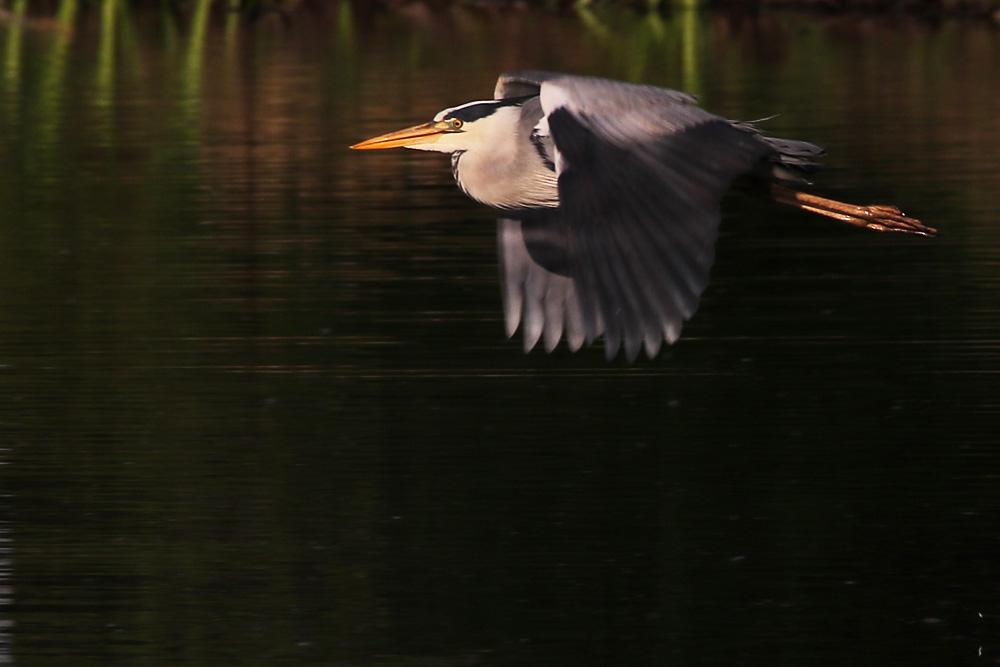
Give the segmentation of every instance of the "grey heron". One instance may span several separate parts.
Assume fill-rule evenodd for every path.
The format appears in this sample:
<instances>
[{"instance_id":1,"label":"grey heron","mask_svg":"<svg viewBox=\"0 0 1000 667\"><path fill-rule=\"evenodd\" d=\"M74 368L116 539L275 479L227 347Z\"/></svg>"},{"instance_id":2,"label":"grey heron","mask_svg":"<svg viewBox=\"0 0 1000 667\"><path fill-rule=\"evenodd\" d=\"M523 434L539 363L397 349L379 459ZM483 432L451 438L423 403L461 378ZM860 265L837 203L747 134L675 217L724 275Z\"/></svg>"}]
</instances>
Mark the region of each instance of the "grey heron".
<instances>
[{"instance_id":1,"label":"grey heron","mask_svg":"<svg viewBox=\"0 0 1000 667\"><path fill-rule=\"evenodd\" d=\"M549 352L564 338L573 351L603 335L609 361L622 349L632 362L643 348L650 359L679 337L683 323L693 315L708 281L720 219L720 199L738 177L745 177L776 201L874 230L932 235L936 232L890 206L854 206L791 189L817 168L823 149L812 143L766 136L752 123L732 121L700 109L694 97L674 90L589 77L534 71L514 71L499 76L493 99L470 102L441 111L429 122L360 142L353 149L405 148L450 153L453 176L463 193L497 211L502 296L508 337L521 327L527 352L541 340Z\"/></svg>"}]
</instances>

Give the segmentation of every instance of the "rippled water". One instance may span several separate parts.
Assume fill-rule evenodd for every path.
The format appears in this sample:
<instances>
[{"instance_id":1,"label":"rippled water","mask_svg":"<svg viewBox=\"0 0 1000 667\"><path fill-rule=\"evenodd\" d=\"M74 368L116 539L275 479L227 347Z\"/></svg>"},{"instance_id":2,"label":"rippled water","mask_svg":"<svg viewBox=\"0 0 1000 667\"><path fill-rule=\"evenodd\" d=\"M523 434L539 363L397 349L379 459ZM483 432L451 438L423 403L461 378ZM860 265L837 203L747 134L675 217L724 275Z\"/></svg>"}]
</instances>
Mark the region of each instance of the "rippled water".
<instances>
[{"instance_id":1,"label":"rippled water","mask_svg":"<svg viewBox=\"0 0 1000 667\"><path fill-rule=\"evenodd\" d=\"M557 14L477 9L383 13L335 2L253 22L200 1L173 13L65 2L54 18L7 6L0 30L0 664L242 664L517 665L949 663L1000 659L1000 381L1000 113L1000 38L994 29L971 23L765 13L753 16L682 12L652 18L629 12ZM345 147L368 136L425 120L442 107L490 95L498 72L529 65L688 89L713 111L739 118L766 118L771 132L821 142L830 152L817 192L858 202L892 202L943 231L936 240L876 236L737 195L728 198L712 283L680 342L652 362L607 364L601 349L525 354L503 335L492 215L456 191L445 158L411 152L351 153Z\"/></svg>"}]
</instances>

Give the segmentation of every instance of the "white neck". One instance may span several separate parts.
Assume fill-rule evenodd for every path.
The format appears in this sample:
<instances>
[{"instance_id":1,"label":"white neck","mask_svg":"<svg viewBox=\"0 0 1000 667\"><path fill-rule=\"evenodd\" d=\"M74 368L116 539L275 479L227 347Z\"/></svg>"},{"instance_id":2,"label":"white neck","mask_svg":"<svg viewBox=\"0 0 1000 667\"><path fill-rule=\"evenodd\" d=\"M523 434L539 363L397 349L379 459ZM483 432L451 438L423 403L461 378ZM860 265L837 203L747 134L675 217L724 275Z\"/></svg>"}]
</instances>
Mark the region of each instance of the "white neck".
<instances>
[{"instance_id":1,"label":"white neck","mask_svg":"<svg viewBox=\"0 0 1000 667\"><path fill-rule=\"evenodd\" d=\"M432 144L411 146L416 149L455 153L452 166L457 183L468 196L489 206L500 209L551 207L558 205L558 194L555 174L547 168L528 136L521 136L521 107L505 105L486 117L467 123L464 131L445 134Z\"/></svg>"}]
</instances>

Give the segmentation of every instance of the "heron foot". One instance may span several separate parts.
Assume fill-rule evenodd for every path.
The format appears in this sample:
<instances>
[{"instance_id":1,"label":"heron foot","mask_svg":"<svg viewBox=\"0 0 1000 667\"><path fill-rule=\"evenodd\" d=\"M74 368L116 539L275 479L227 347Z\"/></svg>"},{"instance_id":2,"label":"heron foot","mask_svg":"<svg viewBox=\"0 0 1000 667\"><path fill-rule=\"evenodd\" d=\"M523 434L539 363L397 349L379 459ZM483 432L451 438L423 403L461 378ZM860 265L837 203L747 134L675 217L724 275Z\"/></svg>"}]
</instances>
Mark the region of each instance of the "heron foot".
<instances>
[{"instance_id":1,"label":"heron foot","mask_svg":"<svg viewBox=\"0 0 1000 667\"><path fill-rule=\"evenodd\" d=\"M933 237L937 234L937 230L924 225L917 219L908 217L895 206L887 205L877 205L859 206L796 191L781 185L771 184L771 195L775 201L842 221L848 224L881 232L895 232Z\"/></svg>"}]
</instances>

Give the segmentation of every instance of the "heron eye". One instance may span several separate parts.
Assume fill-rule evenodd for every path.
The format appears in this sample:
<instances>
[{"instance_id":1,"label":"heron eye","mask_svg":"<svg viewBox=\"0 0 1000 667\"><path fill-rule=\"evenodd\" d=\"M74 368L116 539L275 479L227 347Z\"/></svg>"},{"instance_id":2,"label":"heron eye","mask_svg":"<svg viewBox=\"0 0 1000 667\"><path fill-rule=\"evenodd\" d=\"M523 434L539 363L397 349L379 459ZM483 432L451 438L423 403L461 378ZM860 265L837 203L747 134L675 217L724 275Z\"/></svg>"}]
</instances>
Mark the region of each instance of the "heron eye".
<instances>
[{"instance_id":1,"label":"heron eye","mask_svg":"<svg viewBox=\"0 0 1000 667\"><path fill-rule=\"evenodd\" d=\"M451 127L456 130L461 129L463 125L464 124L462 120L455 118L450 121Z\"/></svg>"}]
</instances>

